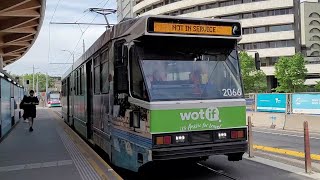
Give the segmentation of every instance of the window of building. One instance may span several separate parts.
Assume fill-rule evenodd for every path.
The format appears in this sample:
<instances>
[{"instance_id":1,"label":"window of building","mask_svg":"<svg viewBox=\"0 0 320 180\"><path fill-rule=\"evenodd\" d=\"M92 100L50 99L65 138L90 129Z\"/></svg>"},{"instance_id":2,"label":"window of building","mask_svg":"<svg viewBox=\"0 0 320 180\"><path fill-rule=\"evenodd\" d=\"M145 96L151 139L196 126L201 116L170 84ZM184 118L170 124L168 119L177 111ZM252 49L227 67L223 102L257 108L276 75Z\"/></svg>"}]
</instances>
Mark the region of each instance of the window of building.
<instances>
[{"instance_id":1,"label":"window of building","mask_svg":"<svg viewBox=\"0 0 320 180\"><path fill-rule=\"evenodd\" d=\"M310 48L313 49L320 49L320 45L317 43L313 43L315 44L312 44Z\"/></svg>"},{"instance_id":2,"label":"window of building","mask_svg":"<svg viewBox=\"0 0 320 180\"><path fill-rule=\"evenodd\" d=\"M311 37L310 41L320 41L320 37L316 35L312 37Z\"/></svg>"},{"instance_id":3,"label":"window of building","mask_svg":"<svg viewBox=\"0 0 320 180\"><path fill-rule=\"evenodd\" d=\"M200 5L199 7L198 5L198 10L205 10L206 8L206 6L204 5Z\"/></svg>"},{"instance_id":4,"label":"window of building","mask_svg":"<svg viewBox=\"0 0 320 180\"><path fill-rule=\"evenodd\" d=\"M318 28L314 28L310 30L310 33L320 33L320 30Z\"/></svg>"},{"instance_id":5,"label":"window of building","mask_svg":"<svg viewBox=\"0 0 320 180\"><path fill-rule=\"evenodd\" d=\"M273 26L269 26L269 32L275 32L284 31L288 31L293 30L293 25L291 24L287 25L281 25Z\"/></svg>"},{"instance_id":6,"label":"window of building","mask_svg":"<svg viewBox=\"0 0 320 180\"><path fill-rule=\"evenodd\" d=\"M310 14L309 17L316 18L320 18L320 15L318 13L314 12Z\"/></svg>"},{"instance_id":7,"label":"window of building","mask_svg":"<svg viewBox=\"0 0 320 180\"><path fill-rule=\"evenodd\" d=\"M240 17L238 13L237 15L233 15L220 17L223 19L236 19L236 20L240 19Z\"/></svg>"},{"instance_id":8,"label":"window of building","mask_svg":"<svg viewBox=\"0 0 320 180\"><path fill-rule=\"evenodd\" d=\"M319 51L316 51L312 52L310 56L320 56L320 52Z\"/></svg>"},{"instance_id":9,"label":"window of building","mask_svg":"<svg viewBox=\"0 0 320 180\"><path fill-rule=\"evenodd\" d=\"M270 66L273 66L277 63L278 59L277 57L271 57L270 56L269 61L268 65Z\"/></svg>"},{"instance_id":10,"label":"window of building","mask_svg":"<svg viewBox=\"0 0 320 180\"><path fill-rule=\"evenodd\" d=\"M268 15L267 11L261 11L259 12L255 12L251 13L253 14L253 17L263 17L268 16Z\"/></svg>"},{"instance_id":11,"label":"window of building","mask_svg":"<svg viewBox=\"0 0 320 180\"><path fill-rule=\"evenodd\" d=\"M245 19L252 18L252 16L253 18L252 13L244 13L243 15L243 19Z\"/></svg>"},{"instance_id":12,"label":"window of building","mask_svg":"<svg viewBox=\"0 0 320 180\"><path fill-rule=\"evenodd\" d=\"M210 9L219 7L219 4L217 3L211 3L206 5L206 9Z\"/></svg>"},{"instance_id":13,"label":"window of building","mask_svg":"<svg viewBox=\"0 0 320 180\"><path fill-rule=\"evenodd\" d=\"M180 12L183 14L194 12L198 10L197 7L193 7L191 8L185 9Z\"/></svg>"},{"instance_id":14,"label":"window of building","mask_svg":"<svg viewBox=\"0 0 320 180\"><path fill-rule=\"evenodd\" d=\"M309 25L320 26L320 22L316 20L312 20Z\"/></svg>"},{"instance_id":15,"label":"window of building","mask_svg":"<svg viewBox=\"0 0 320 180\"><path fill-rule=\"evenodd\" d=\"M174 11L176 12L172 12L168 15L175 16L180 15L180 12L178 11Z\"/></svg>"},{"instance_id":16,"label":"window of building","mask_svg":"<svg viewBox=\"0 0 320 180\"><path fill-rule=\"evenodd\" d=\"M266 31L266 27L257 27L253 28L253 33L265 33Z\"/></svg>"}]
</instances>

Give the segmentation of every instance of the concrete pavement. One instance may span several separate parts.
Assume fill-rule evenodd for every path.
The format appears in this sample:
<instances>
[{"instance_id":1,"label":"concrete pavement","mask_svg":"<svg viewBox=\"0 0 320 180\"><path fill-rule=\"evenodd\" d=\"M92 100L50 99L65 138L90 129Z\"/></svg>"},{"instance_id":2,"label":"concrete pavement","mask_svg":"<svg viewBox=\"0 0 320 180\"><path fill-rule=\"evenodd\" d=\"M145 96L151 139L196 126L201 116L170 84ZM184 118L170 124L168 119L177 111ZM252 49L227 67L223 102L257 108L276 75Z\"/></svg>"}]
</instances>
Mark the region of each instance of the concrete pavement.
<instances>
[{"instance_id":1,"label":"concrete pavement","mask_svg":"<svg viewBox=\"0 0 320 180\"><path fill-rule=\"evenodd\" d=\"M68 134L68 127L61 126L61 124L65 124L60 120L60 122L51 110L43 109L38 109L33 132L29 132L27 123L20 122L16 127L0 144L0 180L17 180L22 179L29 180L44 180L42 179L51 180L63 179L70 180L90 180L101 179L105 177L109 179L120 179L118 178L109 178L109 174L115 173L111 171L103 177L101 173L101 166L99 167L99 162L93 153L88 150L86 152L85 148L79 148L79 144L82 140ZM81 146L89 146L81 143ZM98 164L97 166L93 166L92 164ZM90 159L86 157L90 155Z\"/></svg>"}]
</instances>

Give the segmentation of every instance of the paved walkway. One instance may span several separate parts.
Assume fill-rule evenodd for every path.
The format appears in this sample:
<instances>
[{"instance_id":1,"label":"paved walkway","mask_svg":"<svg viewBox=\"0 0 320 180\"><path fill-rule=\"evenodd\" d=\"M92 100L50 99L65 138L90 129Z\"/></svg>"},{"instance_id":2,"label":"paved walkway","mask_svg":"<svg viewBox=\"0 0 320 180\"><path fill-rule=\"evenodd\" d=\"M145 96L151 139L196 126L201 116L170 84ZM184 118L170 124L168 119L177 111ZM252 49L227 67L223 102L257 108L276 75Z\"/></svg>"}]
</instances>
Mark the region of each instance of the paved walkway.
<instances>
[{"instance_id":1,"label":"paved walkway","mask_svg":"<svg viewBox=\"0 0 320 180\"><path fill-rule=\"evenodd\" d=\"M53 113L45 109L38 109L38 117L35 121L33 133L28 131L28 124L21 121L13 130L0 144L0 180L39 180L82 180L89 180L102 179L101 176L96 169L94 169L85 156L78 147L70 138ZM111 178L102 178L106 180Z\"/></svg>"}]
</instances>

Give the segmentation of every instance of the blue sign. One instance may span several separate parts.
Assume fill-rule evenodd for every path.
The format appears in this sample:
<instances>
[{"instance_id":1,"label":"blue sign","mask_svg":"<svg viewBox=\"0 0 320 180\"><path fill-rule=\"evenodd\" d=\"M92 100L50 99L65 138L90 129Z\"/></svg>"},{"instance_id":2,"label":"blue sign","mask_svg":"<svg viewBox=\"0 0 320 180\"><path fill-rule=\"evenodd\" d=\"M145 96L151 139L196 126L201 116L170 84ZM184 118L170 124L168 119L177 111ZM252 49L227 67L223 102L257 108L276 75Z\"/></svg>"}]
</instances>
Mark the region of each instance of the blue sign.
<instances>
[{"instance_id":1,"label":"blue sign","mask_svg":"<svg viewBox=\"0 0 320 180\"><path fill-rule=\"evenodd\" d=\"M293 113L298 113L315 114L320 114L320 94L293 94L292 97L292 109Z\"/></svg>"},{"instance_id":2,"label":"blue sign","mask_svg":"<svg viewBox=\"0 0 320 180\"><path fill-rule=\"evenodd\" d=\"M286 99L286 94L258 94L257 97L257 111L262 112L286 112L286 103L287 97Z\"/></svg>"}]
</instances>

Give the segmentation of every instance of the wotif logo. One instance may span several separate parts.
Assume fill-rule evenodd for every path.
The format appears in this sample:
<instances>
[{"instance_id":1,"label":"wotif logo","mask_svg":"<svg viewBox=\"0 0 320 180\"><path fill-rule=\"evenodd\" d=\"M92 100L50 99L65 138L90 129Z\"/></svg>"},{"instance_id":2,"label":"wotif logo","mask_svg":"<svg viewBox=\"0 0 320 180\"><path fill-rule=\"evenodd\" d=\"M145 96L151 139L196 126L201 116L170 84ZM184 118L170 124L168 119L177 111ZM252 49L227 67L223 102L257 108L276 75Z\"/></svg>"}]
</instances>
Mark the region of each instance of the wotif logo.
<instances>
[{"instance_id":1,"label":"wotif logo","mask_svg":"<svg viewBox=\"0 0 320 180\"><path fill-rule=\"evenodd\" d=\"M219 111L218 109L213 107L210 107L205 110L205 111L202 109L199 110L199 112L192 112L180 113L181 120L199 120L220 121L219 120Z\"/></svg>"}]
</instances>

